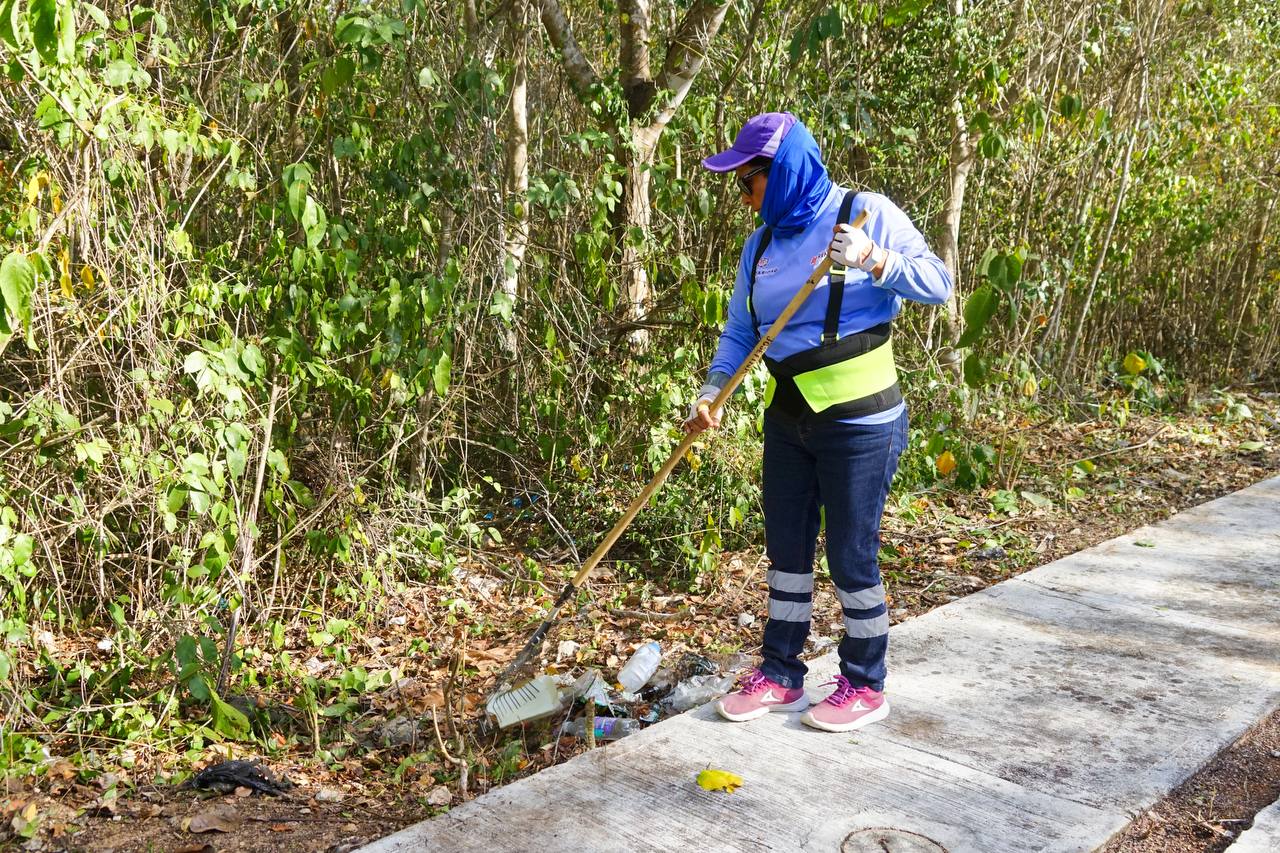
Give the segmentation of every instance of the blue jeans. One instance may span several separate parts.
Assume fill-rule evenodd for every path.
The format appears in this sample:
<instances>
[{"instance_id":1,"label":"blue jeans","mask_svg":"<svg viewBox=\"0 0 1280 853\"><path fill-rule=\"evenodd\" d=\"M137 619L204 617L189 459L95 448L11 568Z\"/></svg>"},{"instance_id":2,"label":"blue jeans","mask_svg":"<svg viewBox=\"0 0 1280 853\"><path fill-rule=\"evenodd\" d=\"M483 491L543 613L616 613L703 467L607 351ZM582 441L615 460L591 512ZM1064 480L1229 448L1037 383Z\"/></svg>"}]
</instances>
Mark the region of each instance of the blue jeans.
<instances>
[{"instance_id":1,"label":"blue jeans","mask_svg":"<svg viewBox=\"0 0 1280 853\"><path fill-rule=\"evenodd\" d=\"M881 516L900 455L906 445L908 420L905 411L898 420L882 424L850 424L838 422L798 422L765 414L764 429L763 496L769 588L769 615L764 632L762 673L787 688L801 687L808 667L798 658L810 629L816 543L820 524L820 505L825 511L828 568L842 606L845 634L838 647L841 673L855 686L883 690L889 621L878 565Z\"/></svg>"}]
</instances>

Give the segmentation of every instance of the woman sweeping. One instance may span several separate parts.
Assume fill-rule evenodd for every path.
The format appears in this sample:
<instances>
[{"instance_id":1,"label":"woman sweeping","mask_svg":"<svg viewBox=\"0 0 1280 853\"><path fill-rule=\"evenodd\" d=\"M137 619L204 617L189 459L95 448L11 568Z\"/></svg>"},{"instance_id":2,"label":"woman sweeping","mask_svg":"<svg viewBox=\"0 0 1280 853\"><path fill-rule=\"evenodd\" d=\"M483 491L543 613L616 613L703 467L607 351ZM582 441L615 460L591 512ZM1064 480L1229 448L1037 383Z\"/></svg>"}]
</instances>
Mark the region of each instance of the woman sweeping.
<instances>
[{"instance_id":1,"label":"woman sweeping","mask_svg":"<svg viewBox=\"0 0 1280 853\"><path fill-rule=\"evenodd\" d=\"M730 149L702 161L712 172L734 172L741 198L765 222L744 243L726 323L707 377L684 427L692 433L719 426L721 413L707 407L827 253L835 266L769 347L765 359L771 376L765 394L763 488L769 595L761 664L716 704L719 714L730 721L752 720L773 711L801 711L804 724L830 731L848 731L887 717L889 707L883 694L889 621L877 560L881 515L907 434L907 416L893 359L891 323L906 299L935 305L947 300L952 279L906 215L885 196L848 190L832 184L813 136L796 117L786 112L758 114L744 125ZM829 697L811 708L802 685L807 669L799 657L810 628L816 543L822 507L825 511L828 567L843 611L844 636L838 647L840 669ZM863 228L849 224L862 212L867 214Z\"/></svg>"}]
</instances>

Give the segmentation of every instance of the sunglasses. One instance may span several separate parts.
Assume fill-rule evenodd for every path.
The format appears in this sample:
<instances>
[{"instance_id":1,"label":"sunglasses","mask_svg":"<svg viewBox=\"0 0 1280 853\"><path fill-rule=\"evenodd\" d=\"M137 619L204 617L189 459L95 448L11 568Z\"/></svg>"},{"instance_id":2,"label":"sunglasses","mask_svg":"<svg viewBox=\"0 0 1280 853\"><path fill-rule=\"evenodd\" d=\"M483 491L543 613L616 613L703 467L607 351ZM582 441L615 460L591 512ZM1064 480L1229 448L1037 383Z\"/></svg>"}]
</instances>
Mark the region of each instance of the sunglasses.
<instances>
[{"instance_id":1,"label":"sunglasses","mask_svg":"<svg viewBox=\"0 0 1280 853\"><path fill-rule=\"evenodd\" d=\"M763 173L767 175L770 169L770 166L761 166L742 175L736 177L737 184L742 194L746 196L751 196L752 192L751 179L757 175Z\"/></svg>"}]
</instances>

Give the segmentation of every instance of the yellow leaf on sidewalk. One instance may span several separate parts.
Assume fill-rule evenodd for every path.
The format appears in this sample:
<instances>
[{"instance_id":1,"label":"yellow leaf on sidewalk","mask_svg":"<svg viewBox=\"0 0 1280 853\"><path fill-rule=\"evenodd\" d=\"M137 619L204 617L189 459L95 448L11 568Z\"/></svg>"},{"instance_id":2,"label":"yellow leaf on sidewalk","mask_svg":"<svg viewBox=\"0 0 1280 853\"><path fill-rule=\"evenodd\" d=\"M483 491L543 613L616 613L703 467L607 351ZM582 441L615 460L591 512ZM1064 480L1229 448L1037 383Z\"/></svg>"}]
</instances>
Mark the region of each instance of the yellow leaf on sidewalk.
<instances>
[{"instance_id":1,"label":"yellow leaf on sidewalk","mask_svg":"<svg viewBox=\"0 0 1280 853\"><path fill-rule=\"evenodd\" d=\"M697 776L697 784L704 789L710 791L720 790L726 793L732 793L739 787L743 785L743 781L741 777L731 772L709 768L700 772Z\"/></svg>"}]
</instances>

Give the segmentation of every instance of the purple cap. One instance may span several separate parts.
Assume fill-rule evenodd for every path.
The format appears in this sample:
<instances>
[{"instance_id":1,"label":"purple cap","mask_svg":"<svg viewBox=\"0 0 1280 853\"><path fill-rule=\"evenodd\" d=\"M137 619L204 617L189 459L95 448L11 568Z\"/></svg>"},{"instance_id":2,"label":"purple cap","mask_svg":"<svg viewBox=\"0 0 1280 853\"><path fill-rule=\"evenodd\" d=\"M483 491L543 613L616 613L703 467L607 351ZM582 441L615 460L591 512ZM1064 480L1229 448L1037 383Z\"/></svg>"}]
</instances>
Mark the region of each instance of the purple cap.
<instances>
[{"instance_id":1,"label":"purple cap","mask_svg":"<svg viewBox=\"0 0 1280 853\"><path fill-rule=\"evenodd\" d=\"M728 172L758 156L773 158L789 129L797 122L796 117L786 112L770 112L754 116L745 123L729 149L702 160L703 167L715 172Z\"/></svg>"}]
</instances>

